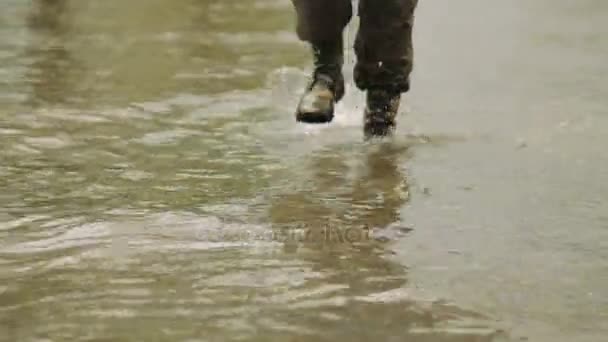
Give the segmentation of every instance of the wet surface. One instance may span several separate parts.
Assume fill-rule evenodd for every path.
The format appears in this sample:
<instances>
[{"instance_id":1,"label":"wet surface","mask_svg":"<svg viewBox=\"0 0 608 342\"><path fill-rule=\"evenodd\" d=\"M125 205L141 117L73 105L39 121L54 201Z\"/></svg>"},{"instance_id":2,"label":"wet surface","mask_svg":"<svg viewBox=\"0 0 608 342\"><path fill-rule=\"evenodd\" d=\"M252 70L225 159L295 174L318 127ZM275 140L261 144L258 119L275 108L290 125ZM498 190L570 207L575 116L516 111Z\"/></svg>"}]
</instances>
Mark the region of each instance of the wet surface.
<instances>
[{"instance_id":1,"label":"wet surface","mask_svg":"<svg viewBox=\"0 0 608 342\"><path fill-rule=\"evenodd\" d=\"M421 2L417 17L415 73L395 138L380 141L362 141L362 94L351 87L330 126L297 125L292 113L309 71L307 49L293 35L293 14L288 1L255 0L38 1L4 0L0 6L0 340L13 341L229 341L405 341L604 341L608 332L608 159L606 152L608 90L608 4L601 1L500 1Z\"/></svg>"}]
</instances>

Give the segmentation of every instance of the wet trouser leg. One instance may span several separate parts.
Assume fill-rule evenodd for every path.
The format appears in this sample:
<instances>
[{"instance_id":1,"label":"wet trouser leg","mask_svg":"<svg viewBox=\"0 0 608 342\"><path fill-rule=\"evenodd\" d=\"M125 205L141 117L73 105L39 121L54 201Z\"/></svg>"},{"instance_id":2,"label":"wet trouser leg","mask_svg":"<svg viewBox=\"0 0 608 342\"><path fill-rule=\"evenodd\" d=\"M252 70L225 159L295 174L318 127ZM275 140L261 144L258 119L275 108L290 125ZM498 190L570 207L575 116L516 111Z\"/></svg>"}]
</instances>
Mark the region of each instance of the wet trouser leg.
<instances>
[{"instance_id":1,"label":"wet trouser leg","mask_svg":"<svg viewBox=\"0 0 608 342\"><path fill-rule=\"evenodd\" d=\"M407 92L410 88L410 77L413 67L413 54L412 33L414 21L414 13L419 0L359 0L359 9L360 25L355 44L357 59L354 76L357 87L363 90L379 88L396 92ZM342 34L352 15L352 0L292 0L295 6L298 20L297 27L297 32L300 39L326 51L332 50L342 52ZM331 51L328 55L335 56Z\"/></svg>"},{"instance_id":2,"label":"wet trouser leg","mask_svg":"<svg viewBox=\"0 0 608 342\"><path fill-rule=\"evenodd\" d=\"M292 0L297 13L297 34L301 40L309 42L313 45L324 45L341 41L343 31L349 22L352 16L352 7L351 0Z\"/></svg>"},{"instance_id":3,"label":"wet trouser leg","mask_svg":"<svg viewBox=\"0 0 608 342\"><path fill-rule=\"evenodd\" d=\"M360 26L355 45L357 60L354 76L357 87L363 90L370 89L386 89L401 93L406 92L410 89L410 76L413 66L412 32L414 20L414 13L418 0L360 0L359 7Z\"/></svg>"}]
</instances>

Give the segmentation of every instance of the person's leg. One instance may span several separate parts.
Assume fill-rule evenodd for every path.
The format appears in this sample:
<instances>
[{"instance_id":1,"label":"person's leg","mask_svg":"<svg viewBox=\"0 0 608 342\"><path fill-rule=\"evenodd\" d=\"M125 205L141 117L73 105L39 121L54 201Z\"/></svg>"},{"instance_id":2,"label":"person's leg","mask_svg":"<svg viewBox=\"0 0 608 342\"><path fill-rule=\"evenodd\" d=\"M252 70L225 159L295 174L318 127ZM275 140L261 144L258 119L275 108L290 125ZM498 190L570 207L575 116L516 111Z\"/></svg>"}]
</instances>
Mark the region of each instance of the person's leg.
<instances>
[{"instance_id":1,"label":"person's leg","mask_svg":"<svg viewBox=\"0 0 608 342\"><path fill-rule=\"evenodd\" d=\"M350 20L352 15L352 9L351 0L292 0L297 14L297 33L300 39L312 44L338 40L342 38L342 34L344 29Z\"/></svg>"},{"instance_id":2,"label":"person's leg","mask_svg":"<svg viewBox=\"0 0 608 342\"><path fill-rule=\"evenodd\" d=\"M352 7L351 0L292 0L297 14L297 32L300 39L310 43L313 55L315 68L312 79L298 106L296 117L298 121L314 123L330 122L333 118L334 103L339 101L344 93L344 82L342 74L343 58L343 31L350 20L352 15Z\"/></svg>"},{"instance_id":3,"label":"person's leg","mask_svg":"<svg viewBox=\"0 0 608 342\"><path fill-rule=\"evenodd\" d=\"M410 77L413 67L413 54L412 33L414 21L414 14L418 0L360 0L359 14L361 21L355 44L357 59L354 76L357 87L367 91L367 106L365 114L366 132L373 134L385 134L394 128L396 115L401 94L410 90Z\"/></svg>"}]
</instances>

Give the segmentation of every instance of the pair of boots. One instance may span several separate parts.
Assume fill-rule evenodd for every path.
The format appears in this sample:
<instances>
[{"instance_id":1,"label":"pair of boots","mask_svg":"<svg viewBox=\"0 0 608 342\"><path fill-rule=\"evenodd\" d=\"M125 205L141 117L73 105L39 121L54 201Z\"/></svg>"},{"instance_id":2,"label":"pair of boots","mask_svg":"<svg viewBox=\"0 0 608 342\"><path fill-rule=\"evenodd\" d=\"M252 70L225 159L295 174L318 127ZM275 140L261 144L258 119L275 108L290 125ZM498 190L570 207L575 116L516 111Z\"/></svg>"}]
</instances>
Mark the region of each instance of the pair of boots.
<instances>
[{"instance_id":1,"label":"pair of boots","mask_svg":"<svg viewBox=\"0 0 608 342\"><path fill-rule=\"evenodd\" d=\"M314 69L312 80L301 99L297 107L296 118L297 122L312 123L330 123L334 116L334 108L344 95L344 80L342 72L343 62L343 48L341 43L324 46L313 45ZM384 136L393 132L396 125L396 117L399 107L401 94L395 90L379 88L375 89L367 89L366 100L366 106L364 112L364 135L369 136Z\"/></svg>"}]
</instances>

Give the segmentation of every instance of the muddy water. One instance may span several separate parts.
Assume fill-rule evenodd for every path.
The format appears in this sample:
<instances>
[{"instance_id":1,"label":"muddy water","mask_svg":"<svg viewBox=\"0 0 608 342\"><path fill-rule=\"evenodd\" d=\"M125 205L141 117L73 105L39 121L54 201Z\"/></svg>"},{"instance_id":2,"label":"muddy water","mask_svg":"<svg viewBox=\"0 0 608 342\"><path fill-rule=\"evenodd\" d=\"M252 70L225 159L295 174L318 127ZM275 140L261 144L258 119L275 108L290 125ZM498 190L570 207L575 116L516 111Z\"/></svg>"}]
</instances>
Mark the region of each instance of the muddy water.
<instances>
[{"instance_id":1,"label":"muddy water","mask_svg":"<svg viewBox=\"0 0 608 342\"><path fill-rule=\"evenodd\" d=\"M293 17L289 2L272 0L140 0L134 1L4 0L0 5L0 338L4 341L337 341L604 341L608 332L608 157L605 150L608 134L608 21L608 4L601 1L421 1L416 30L416 68L395 138L364 143L361 130L362 95L351 86L333 124L323 127L296 125L291 114L310 67L306 49L293 34ZM352 43L354 27L346 35Z\"/></svg>"}]
</instances>

